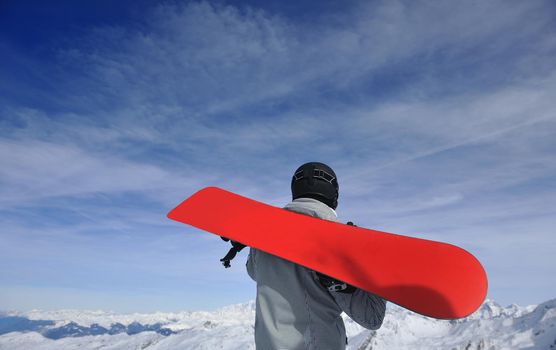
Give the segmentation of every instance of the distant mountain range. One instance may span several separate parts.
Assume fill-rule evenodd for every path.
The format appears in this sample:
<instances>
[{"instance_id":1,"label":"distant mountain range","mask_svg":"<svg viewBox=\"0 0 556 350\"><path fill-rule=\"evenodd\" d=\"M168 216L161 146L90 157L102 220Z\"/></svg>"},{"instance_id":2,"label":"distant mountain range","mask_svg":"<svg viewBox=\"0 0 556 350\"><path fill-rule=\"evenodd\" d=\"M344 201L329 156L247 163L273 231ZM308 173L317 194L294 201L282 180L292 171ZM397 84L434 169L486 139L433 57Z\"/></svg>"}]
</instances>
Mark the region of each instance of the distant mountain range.
<instances>
[{"instance_id":1,"label":"distant mountain range","mask_svg":"<svg viewBox=\"0 0 556 350\"><path fill-rule=\"evenodd\" d=\"M19 350L35 349L40 350L63 349L142 349L157 350L182 349L255 349L253 338L253 328L255 313L255 303L251 301L246 303L233 305L211 312L193 312L134 314L121 314L98 311L78 311L74 310L18 312L0 312L0 349ZM503 307L492 301L486 301L477 312L465 319L449 321L428 318L393 305L389 307L383 326L379 331L366 330L344 315L349 340L347 348L353 350L410 349L488 350L503 349L556 349L556 298L536 306L525 307L514 305Z\"/></svg>"}]
</instances>

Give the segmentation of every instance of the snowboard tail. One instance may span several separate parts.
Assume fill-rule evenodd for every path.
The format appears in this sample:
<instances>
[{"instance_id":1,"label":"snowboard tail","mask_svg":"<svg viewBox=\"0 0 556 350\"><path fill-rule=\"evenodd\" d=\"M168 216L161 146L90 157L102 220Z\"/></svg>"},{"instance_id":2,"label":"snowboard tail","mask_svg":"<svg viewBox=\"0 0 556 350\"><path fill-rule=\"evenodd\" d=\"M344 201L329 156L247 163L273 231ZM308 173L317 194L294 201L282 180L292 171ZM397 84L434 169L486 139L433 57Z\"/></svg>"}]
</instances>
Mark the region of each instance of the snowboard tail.
<instances>
[{"instance_id":1,"label":"snowboard tail","mask_svg":"<svg viewBox=\"0 0 556 350\"><path fill-rule=\"evenodd\" d=\"M442 319L453 319L465 317L475 311L483 302L487 291L487 280L485 271L477 259L465 250L449 244L362 228L324 220L292 212L256 201L216 187L207 187L194 194L168 213L168 218L178 221L266 252L322 273L379 296L398 305L426 316Z\"/></svg>"}]
</instances>

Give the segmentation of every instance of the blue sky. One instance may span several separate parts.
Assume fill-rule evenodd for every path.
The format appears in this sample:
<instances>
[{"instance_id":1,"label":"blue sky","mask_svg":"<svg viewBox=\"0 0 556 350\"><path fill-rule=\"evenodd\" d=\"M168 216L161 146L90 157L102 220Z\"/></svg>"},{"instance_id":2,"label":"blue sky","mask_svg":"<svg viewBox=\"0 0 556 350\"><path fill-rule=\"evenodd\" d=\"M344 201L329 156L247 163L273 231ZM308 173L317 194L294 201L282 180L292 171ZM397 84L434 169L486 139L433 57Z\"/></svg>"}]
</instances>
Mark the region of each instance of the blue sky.
<instances>
[{"instance_id":1,"label":"blue sky","mask_svg":"<svg viewBox=\"0 0 556 350\"><path fill-rule=\"evenodd\" d=\"M228 270L218 262L229 247L217 237L166 220L165 213L203 186L216 185L280 207L288 202L290 175L303 162L317 160L334 167L340 181L339 217L366 227L452 243L469 250L482 261L489 276L489 297L501 303L534 304L556 297L556 218L556 116L553 108L556 95L556 5L550 1L431 2L427 1L254 1L239 2L119 1L60 1L55 5L32 1L4 2L0 5L0 284L0 309L100 309L120 311L168 311L210 309L255 298L255 286L244 271L245 251Z\"/></svg>"}]
</instances>

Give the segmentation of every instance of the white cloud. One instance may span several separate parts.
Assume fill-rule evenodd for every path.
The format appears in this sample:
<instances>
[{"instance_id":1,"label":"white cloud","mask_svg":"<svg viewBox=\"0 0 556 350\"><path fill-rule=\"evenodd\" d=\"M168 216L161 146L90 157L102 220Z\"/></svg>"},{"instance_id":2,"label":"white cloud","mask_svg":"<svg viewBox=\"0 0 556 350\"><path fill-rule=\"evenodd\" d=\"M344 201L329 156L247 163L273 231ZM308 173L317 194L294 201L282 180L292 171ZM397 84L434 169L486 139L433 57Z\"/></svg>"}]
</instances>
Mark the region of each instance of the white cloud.
<instances>
[{"instance_id":1,"label":"white cloud","mask_svg":"<svg viewBox=\"0 0 556 350\"><path fill-rule=\"evenodd\" d=\"M179 175L171 174L160 168L152 165L130 161L115 155L111 155L107 152L96 154L84 151L78 147L33 140L17 140L0 139L0 159L3 165L0 169L0 180L6 185L2 187L2 202L6 205L14 205L21 201L27 202L47 197L60 196L78 196L87 194L106 193L119 193L129 191L146 191L175 186L177 181L188 181ZM196 184L195 180L190 178L189 183Z\"/></svg>"}]
</instances>

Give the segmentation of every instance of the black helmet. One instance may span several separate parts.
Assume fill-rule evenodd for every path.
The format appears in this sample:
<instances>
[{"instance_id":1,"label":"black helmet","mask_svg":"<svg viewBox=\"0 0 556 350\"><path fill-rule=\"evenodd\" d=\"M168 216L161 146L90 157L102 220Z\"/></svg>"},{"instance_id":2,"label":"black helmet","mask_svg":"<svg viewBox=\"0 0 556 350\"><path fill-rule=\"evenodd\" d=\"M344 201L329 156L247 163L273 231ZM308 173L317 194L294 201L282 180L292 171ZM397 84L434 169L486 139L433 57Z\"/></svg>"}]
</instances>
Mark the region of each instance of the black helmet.
<instances>
[{"instance_id":1,"label":"black helmet","mask_svg":"<svg viewBox=\"0 0 556 350\"><path fill-rule=\"evenodd\" d=\"M295 172L292 178L291 183L292 197L295 199L305 197L316 199L326 204L331 208L336 209L339 192L339 187L336 175L332 169L325 164L318 162L309 162L299 167Z\"/></svg>"}]
</instances>

